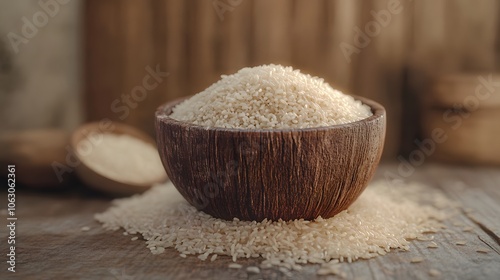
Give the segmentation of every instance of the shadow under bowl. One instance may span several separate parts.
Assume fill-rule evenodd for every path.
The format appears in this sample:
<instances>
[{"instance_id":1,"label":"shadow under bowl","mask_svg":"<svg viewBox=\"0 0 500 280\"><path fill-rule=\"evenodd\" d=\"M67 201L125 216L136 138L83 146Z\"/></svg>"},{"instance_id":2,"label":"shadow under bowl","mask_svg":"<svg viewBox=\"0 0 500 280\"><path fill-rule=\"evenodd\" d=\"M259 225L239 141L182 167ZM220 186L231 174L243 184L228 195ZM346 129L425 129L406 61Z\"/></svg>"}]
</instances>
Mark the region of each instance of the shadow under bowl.
<instances>
[{"instance_id":1,"label":"shadow under bowl","mask_svg":"<svg viewBox=\"0 0 500 280\"><path fill-rule=\"evenodd\" d=\"M156 134L159 153L168 176L178 190L187 201L198 209L215 217L230 220L237 218L241 220L286 220L302 219L311 220L318 217L329 218L344 210L356 200L370 181L378 165L383 148L386 128L385 109L380 104L365 98L354 96L372 109L373 115L365 119L347 124L301 129L269 129L261 130L241 129L209 128L175 120L169 117L174 107L186 98L168 103L158 108L156 112Z\"/></svg>"}]
</instances>

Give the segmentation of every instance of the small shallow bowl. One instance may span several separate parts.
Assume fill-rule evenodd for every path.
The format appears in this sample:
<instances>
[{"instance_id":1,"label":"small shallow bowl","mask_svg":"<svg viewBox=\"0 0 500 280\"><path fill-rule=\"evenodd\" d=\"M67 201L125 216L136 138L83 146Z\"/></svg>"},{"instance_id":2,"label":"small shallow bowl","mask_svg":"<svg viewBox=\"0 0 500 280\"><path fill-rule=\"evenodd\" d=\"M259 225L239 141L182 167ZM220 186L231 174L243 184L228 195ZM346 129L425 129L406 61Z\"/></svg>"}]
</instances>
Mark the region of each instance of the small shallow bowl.
<instances>
[{"instance_id":1,"label":"small shallow bowl","mask_svg":"<svg viewBox=\"0 0 500 280\"><path fill-rule=\"evenodd\" d=\"M177 100L159 107L156 113L156 135L160 156L168 176L178 190L188 202L197 208L215 217L230 220L234 218L260 221L264 219L276 220L313 219L318 217L329 218L344 210L358 198L372 177L379 162L384 143L386 122L384 108L376 102L360 97L354 97L371 108L373 115L365 119L348 124L302 129L271 129L261 130L214 128L207 128L175 120L169 117L174 107L185 99Z\"/></svg>"},{"instance_id":2,"label":"small shallow bowl","mask_svg":"<svg viewBox=\"0 0 500 280\"><path fill-rule=\"evenodd\" d=\"M96 171L82 161L81 156L78 152L77 148L80 141L94 134L107 133L111 133L121 135L125 134L136 138L156 147L155 140L143 132L131 126L121 123L102 120L104 121L84 124L78 128L72 133L70 141L73 152L78 161L74 167L78 176L85 184L94 189L116 196L126 196L143 192L149 189L152 185L164 182L168 179L166 175L156 178L150 178L141 184L124 182L109 178Z\"/></svg>"}]
</instances>

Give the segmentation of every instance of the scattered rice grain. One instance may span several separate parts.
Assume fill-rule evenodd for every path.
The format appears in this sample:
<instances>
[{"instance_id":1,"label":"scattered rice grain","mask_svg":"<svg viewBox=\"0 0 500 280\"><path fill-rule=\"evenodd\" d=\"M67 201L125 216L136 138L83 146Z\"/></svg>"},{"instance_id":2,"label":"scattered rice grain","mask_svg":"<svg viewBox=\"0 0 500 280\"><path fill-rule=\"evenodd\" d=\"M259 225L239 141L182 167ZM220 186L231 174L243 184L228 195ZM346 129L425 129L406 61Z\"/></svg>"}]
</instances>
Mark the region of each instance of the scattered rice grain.
<instances>
[{"instance_id":1,"label":"scattered rice grain","mask_svg":"<svg viewBox=\"0 0 500 280\"><path fill-rule=\"evenodd\" d=\"M492 250L489 249L484 247L481 247L475 250L477 251L475 252L487 254L488 253Z\"/></svg>"},{"instance_id":2,"label":"scattered rice grain","mask_svg":"<svg viewBox=\"0 0 500 280\"><path fill-rule=\"evenodd\" d=\"M254 273L256 274L260 273L260 268L255 266L250 266L246 268L246 271L250 273Z\"/></svg>"},{"instance_id":3,"label":"scattered rice grain","mask_svg":"<svg viewBox=\"0 0 500 280\"><path fill-rule=\"evenodd\" d=\"M437 243L433 242L430 242L427 244L427 248L438 248L438 247Z\"/></svg>"},{"instance_id":4,"label":"scattered rice grain","mask_svg":"<svg viewBox=\"0 0 500 280\"><path fill-rule=\"evenodd\" d=\"M422 239L423 232L438 231L441 227L441 220L447 217L445 212L430 205L424 205L419 202L419 194L434 191L422 185L409 183L399 189L382 182L373 182L358 199L348 209L329 219L318 218L313 221L298 220L292 221L269 221L253 222L236 220L230 221L222 221L197 210L186 202L170 183L156 186L141 195L115 200L112 207L105 212L96 215L96 219L102 223L104 228L111 230L125 229L125 234L141 234L146 241L146 245L153 254L160 254L167 248L175 248L183 258L189 255L194 255L203 260L214 258L214 254L229 256L234 262L242 258L263 257L261 268L273 266L281 267L291 270L298 270L301 265L312 263L333 265L339 262L373 258L395 249L409 250L410 238ZM325 266L322 271L326 270L331 269Z\"/></svg>"},{"instance_id":5,"label":"scattered rice grain","mask_svg":"<svg viewBox=\"0 0 500 280\"><path fill-rule=\"evenodd\" d=\"M459 227L464 226L464 224L462 222L456 221L452 223L454 224L452 225Z\"/></svg>"},{"instance_id":6,"label":"scattered rice grain","mask_svg":"<svg viewBox=\"0 0 500 280\"><path fill-rule=\"evenodd\" d=\"M429 275L433 277L436 277L441 276L441 272L439 270L435 269L430 269L429 271Z\"/></svg>"},{"instance_id":7,"label":"scattered rice grain","mask_svg":"<svg viewBox=\"0 0 500 280\"><path fill-rule=\"evenodd\" d=\"M472 227L468 226L470 227L465 227L461 230L464 232L472 232L473 231L473 227Z\"/></svg>"},{"instance_id":8,"label":"scattered rice grain","mask_svg":"<svg viewBox=\"0 0 500 280\"><path fill-rule=\"evenodd\" d=\"M430 241L434 240L434 236L420 236L416 238L418 239L416 240L421 241Z\"/></svg>"},{"instance_id":9,"label":"scattered rice grain","mask_svg":"<svg viewBox=\"0 0 500 280\"><path fill-rule=\"evenodd\" d=\"M293 277L293 275L289 269L282 267L280 267L279 270L280 271L286 276L289 277Z\"/></svg>"},{"instance_id":10,"label":"scattered rice grain","mask_svg":"<svg viewBox=\"0 0 500 280\"><path fill-rule=\"evenodd\" d=\"M81 231L88 231L91 229L89 228L91 227L85 226L81 228Z\"/></svg>"},{"instance_id":11,"label":"scattered rice grain","mask_svg":"<svg viewBox=\"0 0 500 280\"><path fill-rule=\"evenodd\" d=\"M227 268L238 269L242 268L242 265L235 263L231 263L227 266L229 267Z\"/></svg>"},{"instance_id":12,"label":"scattered rice grain","mask_svg":"<svg viewBox=\"0 0 500 280\"><path fill-rule=\"evenodd\" d=\"M336 275L341 277L342 278L346 278L347 274L339 268L341 267L337 265L335 266L323 266L317 271L317 275Z\"/></svg>"},{"instance_id":13,"label":"scattered rice grain","mask_svg":"<svg viewBox=\"0 0 500 280\"><path fill-rule=\"evenodd\" d=\"M410 262L413 263L419 263L424 261L424 258L420 257L415 257L411 259Z\"/></svg>"}]
</instances>

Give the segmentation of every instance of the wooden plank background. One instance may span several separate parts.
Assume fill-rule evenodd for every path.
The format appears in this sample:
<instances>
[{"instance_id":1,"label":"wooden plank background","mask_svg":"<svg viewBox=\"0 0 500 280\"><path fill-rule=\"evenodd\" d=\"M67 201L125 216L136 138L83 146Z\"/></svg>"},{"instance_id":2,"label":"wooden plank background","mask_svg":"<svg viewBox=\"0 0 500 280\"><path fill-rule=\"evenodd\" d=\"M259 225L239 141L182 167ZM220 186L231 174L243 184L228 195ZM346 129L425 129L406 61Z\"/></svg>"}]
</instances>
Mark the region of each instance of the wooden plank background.
<instances>
[{"instance_id":1,"label":"wooden plank background","mask_svg":"<svg viewBox=\"0 0 500 280\"><path fill-rule=\"evenodd\" d=\"M243 67L269 63L281 63L302 69L306 72L323 77L334 86L348 93L369 97L383 104L388 111L388 132L384 158L393 158L400 152L401 142L407 140L402 135L414 136L416 125L414 100L426 89L429 78L437 73L464 71L495 71L499 67L500 32L498 19L500 3L494 0L471 1L467 0L366 0L319 0L315 1L297 0L254 1L218 0L213 1L193 0L147 0L143 1L125 0L87 0L85 4L86 99L88 120L97 120L107 117L134 125L152 134L154 109L163 102L182 96L195 94L219 79L221 74L230 74ZM123 94L129 94L134 86L139 85L146 74L144 68L149 65L153 68L157 65L171 74L124 118L111 110L110 104ZM363 29L374 19L374 14L388 9L391 1L398 2L403 12L391 15L390 20L359 53L352 54L350 63L344 56L339 45L343 42L353 45L356 27ZM221 9L218 13L214 5Z\"/></svg>"}]
</instances>

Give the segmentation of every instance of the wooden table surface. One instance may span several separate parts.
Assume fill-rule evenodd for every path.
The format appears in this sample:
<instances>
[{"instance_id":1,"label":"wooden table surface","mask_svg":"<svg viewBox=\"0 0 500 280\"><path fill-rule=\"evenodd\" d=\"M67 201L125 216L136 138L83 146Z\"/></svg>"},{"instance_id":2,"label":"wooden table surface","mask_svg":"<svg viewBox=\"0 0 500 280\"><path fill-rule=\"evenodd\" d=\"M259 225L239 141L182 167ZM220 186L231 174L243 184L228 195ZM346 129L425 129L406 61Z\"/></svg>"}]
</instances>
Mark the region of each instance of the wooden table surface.
<instances>
[{"instance_id":1,"label":"wooden table surface","mask_svg":"<svg viewBox=\"0 0 500 280\"><path fill-rule=\"evenodd\" d=\"M62 192L38 192L17 189L17 232L16 273L7 272L4 260L0 274L0 279L208 279L289 279L277 269L262 270L261 274L249 274L244 270L227 269L229 258L219 258L213 262L203 262L194 257L180 258L174 249L167 249L164 254L152 255L142 240L132 241L120 231L114 232L105 231L93 217L94 213L103 211L110 206L110 199L79 187ZM413 242L409 252L392 252L384 256L342 265L348 279L428 279L431 267L437 269L443 274L432 279L500 279L500 168L461 167L429 164L419 168L408 179L429 184L441 190L450 198L461 203L464 209L473 208L473 219L463 213L445 222L451 231L435 234L435 241L440 246L434 250L426 248L427 242ZM309 265L300 272L293 272L293 279L338 278L338 276L316 276L317 265ZM386 171L397 173L397 164L379 166L376 177L382 180ZM4 257L7 250L6 233L4 225L1 231L1 253ZM245 265L256 265L261 261L253 259L240 261ZM455 246L455 241L462 239L468 241L465 246ZM485 254L476 252L479 247L489 248L490 252ZM425 260L420 263L410 263L411 258L421 257ZM473 228L472 232L465 232L460 229L465 225ZM83 226L90 226L90 231L81 231ZM1 196L6 199L6 193L4 188ZM6 204L2 202L1 207L5 208ZM5 212L2 217L5 221Z\"/></svg>"}]
</instances>

